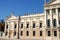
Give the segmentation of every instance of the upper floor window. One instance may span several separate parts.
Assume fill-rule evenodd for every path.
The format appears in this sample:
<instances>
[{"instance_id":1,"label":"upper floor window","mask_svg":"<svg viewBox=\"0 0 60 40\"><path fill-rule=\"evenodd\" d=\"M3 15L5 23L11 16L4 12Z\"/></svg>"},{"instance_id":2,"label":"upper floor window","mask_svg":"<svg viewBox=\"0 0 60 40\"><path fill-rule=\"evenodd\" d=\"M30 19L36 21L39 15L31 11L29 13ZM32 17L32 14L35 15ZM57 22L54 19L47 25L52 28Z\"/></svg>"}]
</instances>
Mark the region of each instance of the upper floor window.
<instances>
[{"instance_id":1,"label":"upper floor window","mask_svg":"<svg viewBox=\"0 0 60 40\"><path fill-rule=\"evenodd\" d=\"M21 28L23 28L23 24L21 24Z\"/></svg>"},{"instance_id":2,"label":"upper floor window","mask_svg":"<svg viewBox=\"0 0 60 40\"><path fill-rule=\"evenodd\" d=\"M23 31L21 31L21 37L23 35Z\"/></svg>"},{"instance_id":3,"label":"upper floor window","mask_svg":"<svg viewBox=\"0 0 60 40\"><path fill-rule=\"evenodd\" d=\"M54 36L57 36L57 31L54 31Z\"/></svg>"},{"instance_id":4,"label":"upper floor window","mask_svg":"<svg viewBox=\"0 0 60 40\"><path fill-rule=\"evenodd\" d=\"M54 9L52 9L52 13L55 14L56 14L56 10Z\"/></svg>"},{"instance_id":5,"label":"upper floor window","mask_svg":"<svg viewBox=\"0 0 60 40\"><path fill-rule=\"evenodd\" d=\"M26 35L29 36L29 32L28 30Z\"/></svg>"},{"instance_id":6,"label":"upper floor window","mask_svg":"<svg viewBox=\"0 0 60 40\"><path fill-rule=\"evenodd\" d=\"M8 25L6 25L6 29L8 29Z\"/></svg>"},{"instance_id":7,"label":"upper floor window","mask_svg":"<svg viewBox=\"0 0 60 40\"><path fill-rule=\"evenodd\" d=\"M27 28L29 28L29 23L27 23Z\"/></svg>"},{"instance_id":8,"label":"upper floor window","mask_svg":"<svg viewBox=\"0 0 60 40\"><path fill-rule=\"evenodd\" d=\"M33 28L35 28L35 23L33 23Z\"/></svg>"},{"instance_id":9,"label":"upper floor window","mask_svg":"<svg viewBox=\"0 0 60 40\"><path fill-rule=\"evenodd\" d=\"M58 12L60 13L60 8L58 8Z\"/></svg>"},{"instance_id":10,"label":"upper floor window","mask_svg":"<svg viewBox=\"0 0 60 40\"><path fill-rule=\"evenodd\" d=\"M45 13L50 14L49 10L50 11L49 9L45 11L47 12Z\"/></svg>"},{"instance_id":11,"label":"upper floor window","mask_svg":"<svg viewBox=\"0 0 60 40\"><path fill-rule=\"evenodd\" d=\"M40 31L40 36L42 36L42 31Z\"/></svg>"},{"instance_id":12,"label":"upper floor window","mask_svg":"<svg viewBox=\"0 0 60 40\"><path fill-rule=\"evenodd\" d=\"M14 27L15 28L18 26L15 24Z\"/></svg>"},{"instance_id":13,"label":"upper floor window","mask_svg":"<svg viewBox=\"0 0 60 40\"><path fill-rule=\"evenodd\" d=\"M53 22L53 26L56 27L56 19L54 19Z\"/></svg>"},{"instance_id":14,"label":"upper floor window","mask_svg":"<svg viewBox=\"0 0 60 40\"><path fill-rule=\"evenodd\" d=\"M33 31L33 36L35 36L35 31Z\"/></svg>"},{"instance_id":15,"label":"upper floor window","mask_svg":"<svg viewBox=\"0 0 60 40\"><path fill-rule=\"evenodd\" d=\"M47 26L50 27L50 19L48 19L47 22Z\"/></svg>"},{"instance_id":16,"label":"upper floor window","mask_svg":"<svg viewBox=\"0 0 60 40\"><path fill-rule=\"evenodd\" d=\"M40 23L40 28L42 28L42 23Z\"/></svg>"},{"instance_id":17,"label":"upper floor window","mask_svg":"<svg viewBox=\"0 0 60 40\"><path fill-rule=\"evenodd\" d=\"M48 36L50 36L51 35L49 30L48 32Z\"/></svg>"}]
</instances>

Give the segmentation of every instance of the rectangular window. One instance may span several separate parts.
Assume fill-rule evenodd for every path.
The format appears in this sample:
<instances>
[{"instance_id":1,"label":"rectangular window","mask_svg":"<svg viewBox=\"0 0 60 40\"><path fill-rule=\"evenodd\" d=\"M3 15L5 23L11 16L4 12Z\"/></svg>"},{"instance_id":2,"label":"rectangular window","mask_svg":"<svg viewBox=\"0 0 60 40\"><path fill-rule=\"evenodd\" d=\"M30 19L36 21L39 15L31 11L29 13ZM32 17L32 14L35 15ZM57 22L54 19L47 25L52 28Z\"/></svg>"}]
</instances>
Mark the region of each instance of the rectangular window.
<instances>
[{"instance_id":1,"label":"rectangular window","mask_svg":"<svg viewBox=\"0 0 60 40\"><path fill-rule=\"evenodd\" d=\"M60 24L60 19L59 21L59 26Z\"/></svg>"},{"instance_id":2,"label":"rectangular window","mask_svg":"<svg viewBox=\"0 0 60 40\"><path fill-rule=\"evenodd\" d=\"M48 31L48 36L50 36L50 31Z\"/></svg>"},{"instance_id":3,"label":"rectangular window","mask_svg":"<svg viewBox=\"0 0 60 40\"><path fill-rule=\"evenodd\" d=\"M35 36L35 31L33 31L33 36Z\"/></svg>"},{"instance_id":4,"label":"rectangular window","mask_svg":"<svg viewBox=\"0 0 60 40\"><path fill-rule=\"evenodd\" d=\"M60 13L60 8L58 8L58 13Z\"/></svg>"},{"instance_id":5,"label":"rectangular window","mask_svg":"<svg viewBox=\"0 0 60 40\"><path fill-rule=\"evenodd\" d=\"M15 23L14 27L16 30L17 25Z\"/></svg>"},{"instance_id":6,"label":"rectangular window","mask_svg":"<svg viewBox=\"0 0 60 40\"><path fill-rule=\"evenodd\" d=\"M23 28L23 24L21 24L21 28Z\"/></svg>"},{"instance_id":7,"label":"rectangular window","mask_svg":"<svg viewBox=\"0 0 60 40\"><path fill-rule=\"evenodd\" d=\"M21 37L23 35L23 31L21 31Z\"/></svg>"},{"instance_id":8,"label":"rectangular window","mask_svg":"<svg viewBox=\"0 0 60 40\"><path fill-rule=\"evenodd\" d=\"M26 35L29 36L29 32L28 30Z\"/></svg>"},{"instance_id":9,"label":"rectangular window","mask_svg":"<svg viewBox=\"0 0 60 40\"><path fill-rule=\"evenodd\" d=\"M40 31L40 36L42 36L42 31Z\"/></svg>"},{"instance_id":10,"label":"rectangular window","mask_svg":"<svg viewBox=\"0 0 60 40\"><path fill-rule=\"evenodd\" d=\"M56 14L56 13L55 9L52 9L52 13L55 14Z\"/></svg>"},{"instance_id":11,"label":"rectangular window","mask_svg":"<svg viewBox=\"0 0 60 40\"><path fill-rule=\"evenodd\" d=\"M2 32L1 35L2 37Z\"/></svg>"},{"instance_id":12,"label":"rectangular window","mask_svg":"<svg viewBox=\"0 0 60 40\"><path fill-rule=\"evenodd\" d=\"M45 13L50 14L49 10L49 9L45 11L47 12Z\"/></svg>"},{"instance_id":13,"label":"rectangular window","mask_svg":"<svg viewBox=\"0 0 60 40\"><path fill-rule=\"evenodd\" d=\"M29 23L27 23L27 28L29 28Z\"/></svg>"},{"instance_id":14,"label":"rectangular window","mask_svg":"<svg viewBox=\"0 0 60 40\"><path fill-rule=\"evenodd\" d=\"M5 35L7 36L8 32L7 31Z\"/></svg>"},{"instance_id":15,"label":"rectangular window","mask_svg":"<svg viewBox=\"0 0 60 40\"><path fill-rule=\"evenodd\" d=\"M57 31L54 31L54 36L57 36Z\"/></svg>"},{"instance_id":16,"label":"rectangular window","mask_svg":"<svg viewBox=\"0 0 60 40\"><path fill-rule=\"evenodd\" d=\"M8 25L6 25L6 29L8 29Z\"/></svg>"},{"instance_id":17,"label":"rectangular window","mask_svg":"<svg viewBox=\"0 0 60 40\"><path fill-rule=\"evenodd\" d=\"M33 23L33 28L35 28L35 23Z\"/></svg>"},{"instance_id":18,"label":"rectangular window","mask_svg":"<svg viewBox=\"0 0 60 40\"><path fill-rule=\"evenodd\" d=\"M47 27L50 28L50 19L48 19L47 22Z\"/></svg>"},{"instance_id":19,"label":"rectangular window","mask_svg":"<svg viewBox=\"0 0 60 40\"><path fill-rule=\"evenodd\" d=\"M40 28L42 28L42 23L40 23Z\"/></svg>"}]
</instances>

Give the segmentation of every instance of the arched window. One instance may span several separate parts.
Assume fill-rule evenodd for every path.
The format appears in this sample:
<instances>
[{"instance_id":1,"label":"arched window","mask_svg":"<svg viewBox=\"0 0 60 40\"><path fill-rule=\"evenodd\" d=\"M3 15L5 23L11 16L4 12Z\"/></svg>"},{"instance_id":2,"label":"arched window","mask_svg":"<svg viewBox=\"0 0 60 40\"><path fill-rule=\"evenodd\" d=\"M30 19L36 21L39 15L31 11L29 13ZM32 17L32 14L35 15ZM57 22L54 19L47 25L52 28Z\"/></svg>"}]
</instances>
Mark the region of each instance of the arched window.
<instances>
[{"instance_id":1,"label":"arched window","mask_svg":"<svg viewBox=\"0 0 60 40\"><path fill-rule=\"evenodd\" d=\"M53 26L56 27L56 19L54 19L53 22Z\"/></svg>"},{"instance_id":2,"label":"arched window","mask_svg":"<svg viewBox=\"0 0 60 40\"><path fill-rule=\"evenodd\" d=\"M47 22L47 26L50 27L50 19L48 19Z\"/></svg>"}]
</instances>

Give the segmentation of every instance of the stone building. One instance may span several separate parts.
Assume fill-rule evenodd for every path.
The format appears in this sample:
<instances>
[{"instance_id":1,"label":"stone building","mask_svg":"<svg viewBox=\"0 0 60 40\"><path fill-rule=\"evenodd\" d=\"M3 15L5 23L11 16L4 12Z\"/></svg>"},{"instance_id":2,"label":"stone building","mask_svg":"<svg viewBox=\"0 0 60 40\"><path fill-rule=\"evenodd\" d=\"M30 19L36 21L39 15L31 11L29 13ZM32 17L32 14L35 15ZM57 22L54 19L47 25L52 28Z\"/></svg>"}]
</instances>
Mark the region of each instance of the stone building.
<instances>
[{"instance_id":1,"label":"stone building","mask_svg":"<svg viewBox=\"0 0 60 40\"><path fill-rule=\"evenodd\" d=\"M5 33L4 38L12 38L19 39L17 38L22 39L31 39L29 40L33 39L46 40L60 40L60 0L53 0L49 2L47 3L49 4L44 4L44 13L38 14L33 14L22 16L16 16L12 14L10 15L12 16L7 17L5 21L5 28L4 33L4 35Z\"/></svg>"}]
</instances>

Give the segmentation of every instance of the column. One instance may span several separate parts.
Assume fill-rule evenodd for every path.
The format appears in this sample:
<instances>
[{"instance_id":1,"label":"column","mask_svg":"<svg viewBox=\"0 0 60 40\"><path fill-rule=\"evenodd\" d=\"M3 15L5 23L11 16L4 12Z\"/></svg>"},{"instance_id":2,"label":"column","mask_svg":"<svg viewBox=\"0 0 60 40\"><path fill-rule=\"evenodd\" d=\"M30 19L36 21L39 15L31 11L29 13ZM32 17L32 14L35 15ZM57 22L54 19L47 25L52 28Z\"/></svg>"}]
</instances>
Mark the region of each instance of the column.
<instances>
[{"instance_id":1,"label":"column","mask_svg":"<svg viewBox=\"0 0 60 40\"><path fill-rule=\"evenodd\" d=\"M51 38L53 38L53 30L52 32L53 24L53 18L52 9L50 9L50 25L51 31L50 29L51 33Z\"/></svg>"},{"instance_id":2,"label":"column","mask_svg":"<svg viewBox=\"0 0 60 40\"><path fill-rule=\"evenodd\" d=\"M45 27L47 27L47 15L46 10L44 10L45 16Z\"/></svg>"},{"instance_id":3,"label":"column","mask_svg":"<svg viewBox=\"0 0 60 40\"><path fill-rule=\"evenodd\" d=\"M58 12L58 8L56 8L56 15L57 27L59 27L59 23L58 14L59 16Z\"/></svg>"},{"instance_id":4,"label":"column","mask_svg":"<svg viewBox=\"0 0 60 40\"><path fill-rule=\"evenodd\" d=\"M53 24L53 18L52 9L50 9L50 25L52 28Z\"/></svg>"},{"instance_id":5,"label":"column","mask_svg":"<svg viewBox=\"0 0 60 40\"><path fill-rule=\"evenodd\" d=\"M44 10L45 16L45 21L44 30L43 35L44 33L43 37L44 35L44 39L46 39L46 33L47 21L47 16L46 9Z\"/></svg>"},{"instance_id":6,"label":"column","mask_svg":"<svg viewBox=\"0 0 60 40\"><path fill-rule=\"evenodd\" d=\"M56 8L56 20L57 24L56 24L58 28L59 24L58 15L59 15L58 12L58 8ZM58 29L57 32L57 36L59 40L59 38L59 27Z\"/></svg>"}]
</instances>

